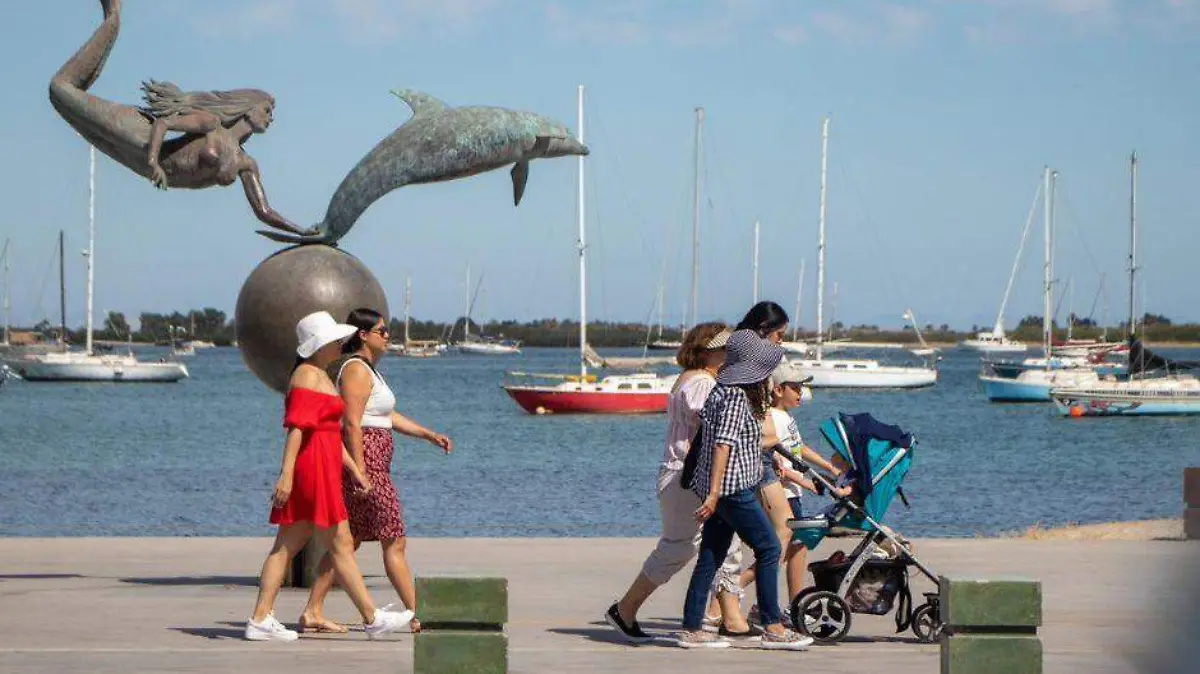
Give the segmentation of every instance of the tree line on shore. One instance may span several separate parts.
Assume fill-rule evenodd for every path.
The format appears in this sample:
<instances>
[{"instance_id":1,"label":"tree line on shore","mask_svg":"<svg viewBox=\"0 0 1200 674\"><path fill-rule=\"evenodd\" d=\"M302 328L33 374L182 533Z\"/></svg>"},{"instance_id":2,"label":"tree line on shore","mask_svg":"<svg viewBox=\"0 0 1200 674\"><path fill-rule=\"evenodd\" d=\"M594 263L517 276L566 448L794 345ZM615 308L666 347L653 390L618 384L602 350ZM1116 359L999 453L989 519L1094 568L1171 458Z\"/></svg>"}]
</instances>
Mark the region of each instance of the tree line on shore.
<instances>
[{"instance_id":1,"label":"tree line on shore","mask_svg":"<svg viewBox=\"0 0 1200 674\"><path fill-rule=\"evenodd\" d=\"M145 312L138 315L138 329L134 330L122 312L110 312L95 324L95 339L109 341L167 344L172 341L203 340L219 345L230 345L235 339L235 327L224 311L210 308L165 314ZM470 334L517 340L528 346L564 347L578 345L578 321L548 318L522 322L511 320L470 323ZM596 347L638 347L657 339L679 340L682 334L678 328L664 328L660 336L655 327L635 322L592 321L588 325L588 343ZM1139 327L1140 334L1149 342L1200 342L1200 323L1175 324L1165 316L1146 313ZM853 341L917 343L916 334L910 325L900 329L886 329L873 325L845 325L836 321L830 328L831 338L845 338ZM411 319L409 328L410 338L416 340L460 341L463 335L463 320L461 316L452 323ZM1072 317L1071 334L1076 339L1091 339L1106 336L1109 340L1120 341L1125 336L1125 323L1105 328L1086 318ZM956 331L946 324L938 326L927 324L920 329L925 341L942 343L957 342L991 328L973 325L969 331ZM1037 345L1042 339L1042 317L1030 315L1021 319L1009 337ZM57 339L61 328L43 320L29 330L49 341ZM392 318L390 323L391 341L401 342L404 338L404 325L402 319ZM68 341L81 344L85 337L83 327L68 329ZM1067 325L1055 321L1055 339L1067 337ZM796 338L811 341L815 336L814 331L801 329Z\"/></svg>"}]
</instances>

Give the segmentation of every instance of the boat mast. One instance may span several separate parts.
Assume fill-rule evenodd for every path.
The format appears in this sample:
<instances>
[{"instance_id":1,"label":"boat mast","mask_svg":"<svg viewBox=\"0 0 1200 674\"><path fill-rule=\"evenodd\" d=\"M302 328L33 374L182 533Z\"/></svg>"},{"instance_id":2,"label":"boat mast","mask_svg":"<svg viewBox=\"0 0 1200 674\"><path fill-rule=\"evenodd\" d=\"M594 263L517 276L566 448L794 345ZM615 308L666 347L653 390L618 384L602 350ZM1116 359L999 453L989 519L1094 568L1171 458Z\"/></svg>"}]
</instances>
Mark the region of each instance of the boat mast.
<instances>
[{"instance_id":1,"label":"boat mast","mask_svg":"<svg viewBox=\"0 0 1200 674\"><path fill-rule=\"evenodd\" d=\"M580 320L579 346L580 356L580 370L581 382L586 381L587 371L587 362L586 358L587 346L586 330L587 326L586 301L586 255L585 220L585 168L583 155L579 155L577 159L578 163L577 178L577 207L578 237L577 246L579 258ZM577 92L577 137L580 144L584 144L584 120L583 115L584 85L578 85Z\"/></svg>"},{"instance_id":2,"label":"boat mast","mask_svg":"<svg viewBox=\"0 0 1200 674\"><path fill-rule=\"evenodd\" d=\"M468 263L466 270L465 301L464 316L464 336L463 341L467 343L469 336L469 326L471 303L470 267Z\"/></svg>"},{"instance_id":3,"label":"boat mast","mask_svg":"<svg viewBox=\"0 0 1200 674\"><path fill-rule=\"evenodd\" d=\"M405 298L405 315L404 342L406 350L410 342L410 323L411 301L411 276L406 275Z\"/></svg>"},{"instance_id":4,"label":"boat mast","mask_svg":"<svg viewBox=\"0 0 1200 674\"><path fill-rule=\"evenodd\" d=\"M693 327L698 321L698 304L699 256L700 203L700 177L702 130L705 112L703 107L695 107L694 159L693 216L693 255L691 296L691 322L689 327Z\"/></svg>"},{"instance_id":5,"label":"boat mast","mask_svg":"<svg viewBox=\"0 0 1200 674\"><path fill-rule=\"evenodd\" d=\"M3 340L2 345L7 346L10 344L10 300L9 277L10 266L9 253L11 240L6 240L2 255L4 260L3 275L4 294L3 299L4 326L3 329Z\"/></svg>"},{"instance_id":6,"label":"boat mast","mask_svg":"<svg viewBox=\"0 0 1200 674\"><path fill-rule=\"evenodd\" d=\"M663 329L664 325L664 286L663 281L660 277L658 288L658 296L657 300L658 310L657 339L662 340Z\"/></svg>"},{"instance_id":7,"label":"boat mast","mask_svg":"<svg viewBox=\"0 0 1200 674\"><path fill-rule=\"evenodd\" d=\"M63 230L60 230L59 247L60 279L60 344L63 351L68 351L66 312L65 275L65 235Z\"/></svg>"},{"instance_id":8,"label":"boat mast","mask_svg":"<svg viewBox=\"0 0 1200 674\"><path fill-rule=\"evenodd\" d=\"M797 296L796 300L792 326L792 340L796 341L798 337L798 333L800 325L800 316L802 305L802 297L804 282L805 260L803 257L800 264Z\"/></svg>"},{"instance_id":9,"label":"boat mast","mask_svg":"<svg viewBox=\"0 0 1200 674\"><path fill-rule=\"evenodd\" d=\"M90 154L89 171L89 239L88 248L85 254L87 258L86 324L86 346L85 353L90 356L93 352L93 310L94 288L94 247L95 229L94 224L95 202L95 147L89 145Z\"/></svg>"},{"instance_id":10,"label":"boat mast","mask_svg":"<svg viewBox=\"0 0 1200 674\"><path fill-rule=\"evenodd\" d=\"M1136 207L1137 177L1137 163L1136 150L1130 155L1130 230L1129 265L1129 321L1127 327L1127 341L1132 341L1136 335L1136 323L1135 292L1137 267L1136 256L1137 230Z\"/></svg>"},{"instance_id":11,"label":"boat mast","mask_svg":"<svg viewBox=\"0 0 1200 674\"><path fill-rule=\"evenodd\" d=\"M822 123L822 139L820 185L818 254L818 296L816 320L816 338L817 342L816 357L820 361L822 357L823 329L823 302L825 279L825 244L826 206L827 151L828 137L829 117L825 116Z\"/></svg>"},{"instance_id":12,"label":"boat mast","mask_svg":"<svg viewBox=\"0 0 1200 674\"><path fill-rule=\"evenodd\" d=\"M752 304L757 304L759 296L759 255L760 233L760 222L756 221L754 225L753 266L753 291L752 295L753 299Z\"/></svg>"},{"instance_id":13,"label":"boat mast","mask_svg":"<svg viewBox=\"0 0 1200 674\"><path fill-rule=\"evenodd\" d=\"M1044 169L1044 186L1046 198L1043 204L1044 234L1044 258L1043 345L1045 358L1049 358L1051 351L1052 327L1051 307L1052 299L1051 295L1052 287L1052 220L1053 198L1053 178L1056 174L1047 165Z\"/></svg>"}]
</instances>

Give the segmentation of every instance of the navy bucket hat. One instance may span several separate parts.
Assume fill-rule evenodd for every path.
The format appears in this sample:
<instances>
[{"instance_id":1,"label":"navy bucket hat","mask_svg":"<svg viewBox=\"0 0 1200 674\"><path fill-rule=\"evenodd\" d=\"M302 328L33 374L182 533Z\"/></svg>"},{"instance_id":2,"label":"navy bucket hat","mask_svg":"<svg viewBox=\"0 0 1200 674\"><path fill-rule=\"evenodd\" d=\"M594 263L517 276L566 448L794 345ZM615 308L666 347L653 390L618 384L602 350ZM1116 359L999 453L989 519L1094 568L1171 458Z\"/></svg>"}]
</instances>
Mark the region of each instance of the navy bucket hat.
<instances>
[{"instance_id":1,"label":"navy bucket hat","mask_svg":"<svg viewBox=\"0 0 1200 674\"><path fill-rule=\"evenodd\" d=\"M725 385L738 386L756 384L768 379L781 361L784 354L783 348L759 336L754 330L742 329L732 333L726 345L726 360L717 377L717 383Z\"/></svg>"}]
</instances>

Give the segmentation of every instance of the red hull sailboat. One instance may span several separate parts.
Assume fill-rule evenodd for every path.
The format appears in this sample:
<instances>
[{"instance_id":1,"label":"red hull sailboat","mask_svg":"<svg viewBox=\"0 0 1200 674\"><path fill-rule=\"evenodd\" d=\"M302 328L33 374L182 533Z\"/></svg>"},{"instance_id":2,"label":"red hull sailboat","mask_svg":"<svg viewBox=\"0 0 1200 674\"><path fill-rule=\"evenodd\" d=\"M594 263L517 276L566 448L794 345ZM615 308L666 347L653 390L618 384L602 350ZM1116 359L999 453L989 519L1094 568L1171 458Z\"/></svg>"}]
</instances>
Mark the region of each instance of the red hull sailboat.
<instances>
[{"instance_id":1,"label":"red hull sailboat","mask_svg":"<svg viewBox=\"0 0 1200 674\"><path fill-rule=\"evenodd\" d=\"M580 277L580 374L539 374L509 373L509 376L559 380L556 384L516 384L503 386L505 391L522 409L531 414L586 413L601 414L631 414L662 413L666 412L668 397L676 376L664 377L651 373L606 376L600 379L587 373L589 352L586 335L586 253L584 215L584 156L578 158L577 212L579 231L578 245ZM583 143L583 87L579 86L577 104L578 140Z\"/></svg>"}]
</instances>

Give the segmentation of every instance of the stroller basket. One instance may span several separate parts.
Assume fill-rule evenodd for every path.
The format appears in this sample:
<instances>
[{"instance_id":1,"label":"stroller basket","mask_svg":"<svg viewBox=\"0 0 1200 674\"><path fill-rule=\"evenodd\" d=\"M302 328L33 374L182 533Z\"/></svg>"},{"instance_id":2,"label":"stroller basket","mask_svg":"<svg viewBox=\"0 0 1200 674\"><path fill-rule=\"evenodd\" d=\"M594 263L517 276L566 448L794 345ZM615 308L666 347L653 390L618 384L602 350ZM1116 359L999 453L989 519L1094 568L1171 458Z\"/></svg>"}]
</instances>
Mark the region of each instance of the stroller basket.
<instances>
[{"instance_id":1,"label":"stroller basket","mask_svg":"<svg viewBox=\"0 0 1200 674\"><path fill-rule=\"evenodd\" d=\"M896 598L907 591L908 581L907 565L905 561L886 559L868 559L856 576L846 595L847 602L852 612L884 616L892 610ZM847 558L843 561L833 562L828 561L816 562L809 565L817 589L837 593L847 572L853 563L853 558Z\"/></svg>"}]
</instances>

